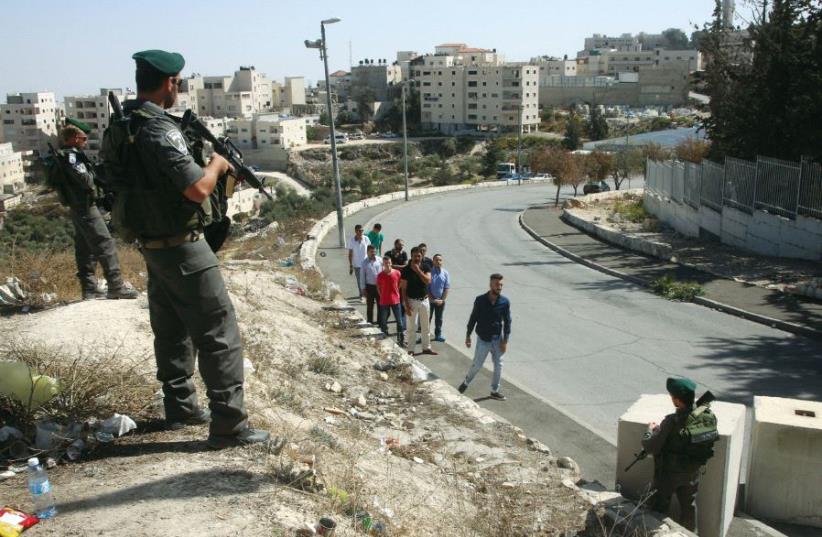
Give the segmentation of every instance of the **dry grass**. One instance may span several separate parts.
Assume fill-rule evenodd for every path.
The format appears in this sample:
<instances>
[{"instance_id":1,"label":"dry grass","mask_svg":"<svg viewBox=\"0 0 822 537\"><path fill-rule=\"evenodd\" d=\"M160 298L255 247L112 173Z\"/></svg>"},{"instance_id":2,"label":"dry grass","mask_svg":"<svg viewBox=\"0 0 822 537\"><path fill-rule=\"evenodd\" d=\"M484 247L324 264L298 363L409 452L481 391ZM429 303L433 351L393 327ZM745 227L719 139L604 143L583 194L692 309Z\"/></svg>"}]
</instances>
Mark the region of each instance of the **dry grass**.
<instances>
[{"instance_id":1,"label":"dry grass","mask_svg":"<svg viewBox=\"0 0 822 537\"><path fill-rule=\"evenodd\" d=\"M22 362L29 366L33 374L47 375L59 381L60 393L40 408L33 410L24 405L19 408L27 414L18 417L20 423L27 423L37 418L47 417L62 421L81 421L94 417L103 419L110 417L115 412L133 417L144 416L154 399L154 394L158 386L152 375L145 370L145 359L130 359L121 355L118 347L93 356L81 349L70 354L65 349L28 341L13 340L5 343L2 350L5 359Z\"/></svg>"},{"instance_id":2,"label":"dry grass","mask_svg":"<svg viewBox=\"0 0 822 537\"><path fill-rule=\"evenodd\" d=\"M14 250L10 256L0 257L0 282L11 276L18 278L23 289L29 296L23 305L34 307L42 307L50 304L74 301L81 299L81 289L76 275L77 268L73 250L48 250L40 251ZM117 242L117 251L123 278L139 290L144 290L146 286L146 268L141 254L136 247ZM104 281L102 269L98 264L97 271L98 280ZM50 295L51 300L45 299L44 295Z\"/></svg>"}]
</instances>

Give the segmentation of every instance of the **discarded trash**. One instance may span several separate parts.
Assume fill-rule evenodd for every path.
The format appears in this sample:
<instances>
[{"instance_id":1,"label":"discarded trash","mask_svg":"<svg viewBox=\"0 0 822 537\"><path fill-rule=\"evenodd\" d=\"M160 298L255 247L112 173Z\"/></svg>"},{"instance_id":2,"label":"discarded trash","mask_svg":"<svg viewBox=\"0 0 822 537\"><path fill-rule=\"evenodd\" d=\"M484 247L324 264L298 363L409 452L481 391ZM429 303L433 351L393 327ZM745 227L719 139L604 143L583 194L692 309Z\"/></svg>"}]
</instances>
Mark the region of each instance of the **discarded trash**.
<instances>
[{"instance_id":1,"label":"discarded trash","mask_svg":"<svg viewBox=\"0 0 822 537\"><path fill-rule=\"evenodd\" d=\"M354 514L355 523L355 527L359 527L366 532L371 529L372 525L372 519L371 514L366 511L360 511Z\"/></svg>"},{"instance_id":2,"label":"discarded trash","mask_svg":"<svg viewBox=\"0 0 822 537\"><path fill-rule=\"evenodd\" d=\"M51 518L55 516L57 512L52 494L52 489L46 471L40 463L38 457L33 457L28 460L28 468L29 472L28 483L28 487L32 497L35 511L38 518L43 519Z\"/></svg>"},{"instance_id":3,"label":"discarded trash","mask_svg":"<svg viewBox=\"0 0 822 537\"><path fill-rule=\"evenodd\" d=\"M36 423L35 442L35 447L40 450L47 451L53 448L63 440L63 427L57 423L49 421Z\"/></svg>"},{"instance_id":4,"label":"discarded trash","mask_svg":"<svg viewBox=\"0 0 822 537\"><path fill-rule=\"evenodd\" d=\"M6 471L0 472L0 482L13 477L16 475L13 471L8 470Z\"/></svg>"},{"instance_id":5,"label":"discarded trash","mask_svg":"<svg viewBox=\"0 0 822 537\"><path fill-rule=\"evenodd\" d=\"M23 436L21 432L17 429L13 427L9 426L3 426L0 430L0 444L9 441L7 440L21 439Z\"/></svg>"},{"instance_id":6,"label":"discarded trash","mask_svg":"<svg viewBox=\"0 0 822 537\"><path fill-rule=\"evenodd\" d=\"M286 258L283 258L278 261L278 265L283 268L293 267L294 265L294 260L290 257Z\"/></svg>"},{"instance_id":7,"label":"discarded trash","mask_svg":"<svg viewBox=\"0 0 822 537\"><path fill-rule=\"evenodd\" d=\"M373 524L370 530L369 534L373 536L380 536L384 535L385 531L385 526L381 521L377 521L373 523Z\"/></svg>"},{"instance_id":8,"label":"discarded trash","mask_svg":"<svg viewBox=\"0 0 822 537\"><path fill-rule=\"evenodd\" d=\"M386 372L396 368L397 364L393 361L388 361L384 362L378 362L374 364L374 369L375 369L381 372Z\"/></svg>"},{"instance_id":9,"label":"discarded trash","mask_svg":"<svg viewBox=\"0 0 822 537\"><path fill-rule=\"evenodd\" d=\"M110 443L114 441L114 434L102 431L98 431L93 435L97 441L101 443Z\"/></svg>"},{"instance_id":10,"label":"discarded trash","mask_svg":"<svg viewBox=\"0 0 822 537\"><path fill-rule=\"evenodd\" d=\"M0 510L0 536L5 537L17 537L30 527L38 523L39 519L35 516L17 510L10 507L5 507Z\"/></svg>"},{"instance_id":11,"label":"discarded trash","mask_svg":"<svg viewBox=\"0 0 822 537\"><path fill-rule=\"evenodd\" d=\"M423 464L425 461L422 459L418 457L413 457L413 461L418 464Z\"/></svg>"},{"instance_id":12,"label":"discarded trash","mask_svg":"<svg viewBox=\"0 0 822 537\"><path fill-rule=\"evenodd\" d=\"M428 378L428 372L423 369L416 364L412 364L411 367L412 378L413 382L418 383L426 381Z\"/></svg>"},{"instance_id":13,"label":"discarded trash","mask_svg":"<svg viewBox=\"0 0 822 537\"><path fill-rule=\"evenodd\" d=\"M317 533L321 535L332 536L334 535L336 526L336 522L330 518L324 517L319 520L319 524L317 528Z\"/></svg>"},{"instance_id":14,"label":"discarded trash","mask_svg":"<svg viewBox=\"0 0 822 537\"><path fill-rule=\"evenodd\" d=\"M69 445L66 449L66 457L71 461L76 461L81 457L83 449L85 448L85 443L82 439L77 439Z\"/></svg>"},{"instance_id":15,"label":"discarded trash","mask_svg":"<svg viewBox=\"0 0 822 537\"><path fill-rule=\"evenodd\" d=\"M30 410L38 408L50 400L59 393L59 382L50 376L35 374L29 366L22 362L0 361L0 393L11 396L28 406Z\"/></svg>"},{"instance_id":16,"label":"discarded trash","mask_svg":"<svg viewBox=\"0 0 822 537\"><path fill-rule=\"evenodd\" d=\"M12 306L19 305L22 301L26 299L26 294L21 287L19 281L16 277L8 277L5 285L0 286L0 305Z\"/></svg>"},{"instance_id":17,"label":"discarded trash","mask_svg":"<svg viewBox=\"0 0 822 537\"><path fill-rule=\"evenodd\" d=\"M345 411L335 407L324 407L323 410L332 414L337 415L345 415L346 413Z\"/></svg>"},{"instance_id":18,"label":"discarded trash","mask_svg":"<svg viewBox=\"0 0 822 537\"><path fill-rule=\"evenodd\" d=\"M136 423L128 416L115 413L112 417L105 420L101 424L99 432L111 434L115 437L119 437L124 435L133 430L137 427Z\"/></svg>"},{"instance_id":19,"label":"discarded trash","mask_svg":"<svg viewBox=\"0 0 822 537\"><path fill-rule=\"evenodd\" d=\"M244 357L243 361L243 365L244 373L248 374L253 373L255 372L255 368L253 364L250 359Z\"/></svg>"}]
</instances>

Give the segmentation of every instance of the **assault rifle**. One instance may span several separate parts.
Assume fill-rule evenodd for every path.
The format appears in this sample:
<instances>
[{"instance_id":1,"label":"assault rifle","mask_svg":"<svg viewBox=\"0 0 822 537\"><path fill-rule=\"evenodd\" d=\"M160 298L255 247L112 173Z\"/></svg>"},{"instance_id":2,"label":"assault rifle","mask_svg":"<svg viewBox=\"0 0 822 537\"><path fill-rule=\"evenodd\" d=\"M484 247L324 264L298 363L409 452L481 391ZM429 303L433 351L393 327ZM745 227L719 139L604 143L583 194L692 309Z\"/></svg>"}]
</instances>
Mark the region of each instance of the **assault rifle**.
<instances>
[{"instance_id":1,"label":"assault rifle","mask_svg":"<svg viewBox=\"0 0 822 537\"><path fill-rule=\"evenodd\" d=\"M112 109L112 116L117 120L124 118L124 114L122 106L119 100L112 91L108 91L108 101Z\"/></svg>"},{"instance_id":2,"label":"assault rifle","mask_svg":"<svg viewBox=\"0 0 822 537\"><path fill-rule=\"evenodd\" d=\"M695 408L705 405L709 404L716 399L714 395L709 391L707 391L695 402ZM634 454L634 459L624 470L624 472L628 472L636 463L647 458L648 454L644 449L638 453Z\"/></svg>"},{"instance_id":3,"label":"assault rifle","mask_svg":"<svg viewBox=\"0 0 822 537\"><path fill-rule=\"evenodd\" d=\"M272 201L275 199L265 190L263 180L259 179L253 171L243 161L243 157L240 151L228 137L216 138L209 130L189 108L183 115L181 130L189 132L211 143L214 151L226 159L233 168L232 175L240 182L245 182Z\"/></svg>"}]
</instances>

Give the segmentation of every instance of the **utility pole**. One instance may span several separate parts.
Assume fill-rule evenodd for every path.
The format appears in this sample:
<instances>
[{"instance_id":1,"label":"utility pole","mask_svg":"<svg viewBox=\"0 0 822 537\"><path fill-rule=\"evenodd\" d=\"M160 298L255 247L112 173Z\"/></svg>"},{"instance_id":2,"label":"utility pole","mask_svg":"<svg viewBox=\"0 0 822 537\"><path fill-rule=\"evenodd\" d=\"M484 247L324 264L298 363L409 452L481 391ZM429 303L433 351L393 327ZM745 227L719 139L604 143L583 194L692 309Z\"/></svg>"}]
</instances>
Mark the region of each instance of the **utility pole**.
<instances>
[{"instance_id":1,"label":"utility pole","mask_svg":"<svg viewBox=\"0 0 822 537\"><path fill-rule=\"evenodd\" d=\"M517 104L518 116L518 130L517 153L517 157L516 166L518 181L518 185L521 185L522 180L521 175L522 174L520 161L521 157L522 133L522 103Z\"/></svg>"},{"instance_id":2,"label":"utility pole","mask_svg":"<svg viewBox=\"0 0 822 537\"><path fill-rule=\"evenodd\" d=\"M403 153L404 167L405 189L405 201L409 201L409 185L408 162L407 134L406 111L406 91L407 81L403 81L401 88L402 116L403 138Z\"/></svg>"}]
</instances>

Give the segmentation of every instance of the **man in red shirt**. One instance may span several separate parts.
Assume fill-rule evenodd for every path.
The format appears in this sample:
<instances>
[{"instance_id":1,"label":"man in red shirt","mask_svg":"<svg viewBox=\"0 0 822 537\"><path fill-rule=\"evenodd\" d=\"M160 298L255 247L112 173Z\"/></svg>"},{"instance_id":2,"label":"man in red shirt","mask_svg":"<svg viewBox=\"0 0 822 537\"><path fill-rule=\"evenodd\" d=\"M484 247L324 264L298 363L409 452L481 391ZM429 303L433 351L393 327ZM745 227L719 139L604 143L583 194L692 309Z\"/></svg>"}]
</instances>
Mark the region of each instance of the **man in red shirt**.
<instances>
[{"instance_id":1,"label":"man in red shirt","mask_svg":"<svg viewBox=\"0 0 822 537\"><path fill-rule=\"evenodd\" d=\"M389 312L393 313L397 326L397 341L401 347L404 343L404 317L401 310L400 303L400 298L399 283L401 276L400 271L392 268L392 261L390 255L384 255L382 261L382 269L377 276L376 282L379 298L379 323L382 331L387 337L388 333L387 321Z\"/></svg>"}]
</instances>

